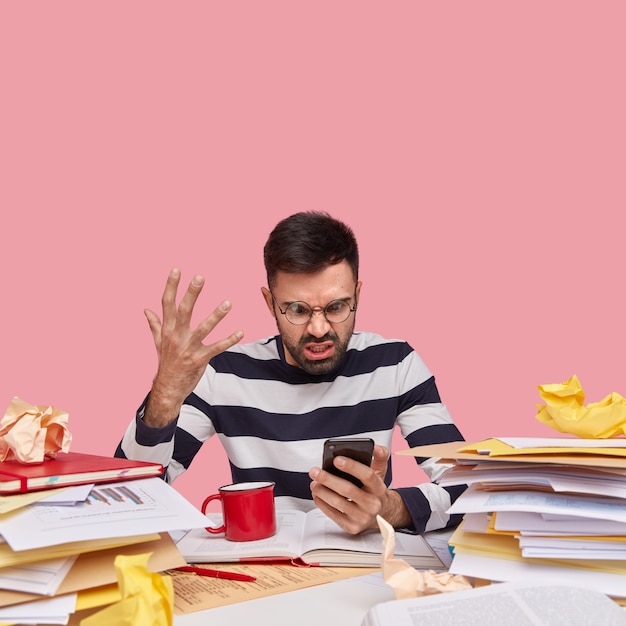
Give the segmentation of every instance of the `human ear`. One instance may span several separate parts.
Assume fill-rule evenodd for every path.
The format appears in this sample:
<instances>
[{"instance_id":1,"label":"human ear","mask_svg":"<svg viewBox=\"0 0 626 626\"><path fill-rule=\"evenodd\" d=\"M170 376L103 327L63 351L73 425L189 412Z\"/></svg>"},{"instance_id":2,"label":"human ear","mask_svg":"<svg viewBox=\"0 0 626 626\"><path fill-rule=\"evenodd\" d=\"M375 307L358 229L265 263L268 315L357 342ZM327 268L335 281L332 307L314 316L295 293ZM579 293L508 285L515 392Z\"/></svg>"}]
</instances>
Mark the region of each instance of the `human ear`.
<instances>
[{"instance_id":1,"label":"human ear","mask_svg":"<svg viewBox=\"0 0 626 626\"><path fill-rule=\"evenodd\" d=\"M270 312L275 319L276 316L273 299L270 291L266 287L261 287L261 291L266 304Z\"/></svg>"},{"instance_id":2,"label":"human ear","mask_svg":"<svg viewBox=\"0 0 626 626\"><path fill-rule=\"evenodd\" d=\"M356 285L355 294L355 306L359 304L358 303L360 298L360 292L362 284L362 281L358 281Z\"/></svg>"}]
</instances>

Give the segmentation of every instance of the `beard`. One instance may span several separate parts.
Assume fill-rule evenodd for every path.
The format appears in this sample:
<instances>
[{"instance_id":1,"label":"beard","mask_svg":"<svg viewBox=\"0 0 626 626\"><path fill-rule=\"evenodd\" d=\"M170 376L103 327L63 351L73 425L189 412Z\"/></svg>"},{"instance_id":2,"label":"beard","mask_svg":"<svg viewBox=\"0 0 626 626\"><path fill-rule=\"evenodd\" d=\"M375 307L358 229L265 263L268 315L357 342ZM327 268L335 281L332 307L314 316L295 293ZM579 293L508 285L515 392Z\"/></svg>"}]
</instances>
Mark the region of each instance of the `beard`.
<instances>
[{"instance_id":1,"label":"beard","mask_svg":"<svg viewBox=\"0 0 626 626\"><path fill-rule=\"evenodd\" d=\"M299 367L307 373L314 375L323 375L328 374L336 370L344 359L353 328L346 334L346 338L342 341L337 334L333 332L329 332L321 338L308 335L303 336L296 342L292 342L288 337L282 336L283 344ZM305 355L305 348L306 344L327 342L332 341L334 347L334 351L332 356L326 359L320 360L310 360Z\"/></svg>"}]
</instances>

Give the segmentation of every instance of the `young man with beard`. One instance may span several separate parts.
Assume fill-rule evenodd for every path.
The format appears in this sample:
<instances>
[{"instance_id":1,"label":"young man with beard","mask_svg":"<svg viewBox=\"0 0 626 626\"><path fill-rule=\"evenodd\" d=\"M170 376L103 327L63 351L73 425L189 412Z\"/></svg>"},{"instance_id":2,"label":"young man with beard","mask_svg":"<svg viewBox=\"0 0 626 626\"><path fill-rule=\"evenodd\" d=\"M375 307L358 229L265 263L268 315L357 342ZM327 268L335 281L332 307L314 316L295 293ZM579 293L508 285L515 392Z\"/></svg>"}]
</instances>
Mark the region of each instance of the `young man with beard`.
<instances>
[{"instance_id":1,"label":"young man with beard","mask_svg":"<svg viewBox=\"0 0 626 626\"><path fill-rule=\"evenodd\" d=\"M433 376L416 352L405 342L354 330L360 291L358 246L351 228L323 212L299 212L280 221L272 231L263 249L268 285L262 288L263 298L278 327L278 335L252 343L238 344L244 335L240 331L213 343L202 343L229 312L231 304L225 300L193 330L190 325L193 310L205 280L195 276L177 307L175 302L181 274L176 268L170 272L162 299L162 319L153 311L145 311L158 354L158 368L151 390L116 451L117 456L161 462L167 469L166 480L171 481L187 469L204 441L217 433L229 458L233 482L274 481L276 498L290 498L293 504L305 509L316 505L347 532L354 534L375 527L378 513L395 527L421 532L459 523L445 512L462 489L438 487L435 480L442 471L429 459L416 459L433 482L392 489L390 452L393 430L398 425L409 446L463 440L441 400ZM371 468L341 456L334 464L363 483L361 487L319 468L324 439L336 437L372 437L376 443Z\"/></svg>"}]
</instances>

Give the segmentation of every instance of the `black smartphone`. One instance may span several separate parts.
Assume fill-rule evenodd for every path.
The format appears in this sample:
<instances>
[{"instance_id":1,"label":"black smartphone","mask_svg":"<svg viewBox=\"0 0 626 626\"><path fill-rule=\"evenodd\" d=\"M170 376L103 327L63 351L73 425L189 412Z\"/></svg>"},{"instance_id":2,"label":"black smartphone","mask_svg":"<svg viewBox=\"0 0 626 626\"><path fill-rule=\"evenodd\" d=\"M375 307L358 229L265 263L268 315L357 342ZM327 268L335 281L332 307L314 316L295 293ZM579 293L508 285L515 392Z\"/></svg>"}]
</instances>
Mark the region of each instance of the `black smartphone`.
<instances>
[{"instance_id":1,"label":"black smartphone","mask_svg":"<svg viewBox=\"0 0 626 626\"><path fill-rule=\"evenodd\" d=\"M370 438L347 438L332 438L325 441L323 452L322 469L350 481L358 487L362 487L362 482L358 479L350 474L338 470L333 464L333 460L335 456L344 456L355 460L368 466L371 465L374 447L374 441Z\"/></svg>"}]
</instances>

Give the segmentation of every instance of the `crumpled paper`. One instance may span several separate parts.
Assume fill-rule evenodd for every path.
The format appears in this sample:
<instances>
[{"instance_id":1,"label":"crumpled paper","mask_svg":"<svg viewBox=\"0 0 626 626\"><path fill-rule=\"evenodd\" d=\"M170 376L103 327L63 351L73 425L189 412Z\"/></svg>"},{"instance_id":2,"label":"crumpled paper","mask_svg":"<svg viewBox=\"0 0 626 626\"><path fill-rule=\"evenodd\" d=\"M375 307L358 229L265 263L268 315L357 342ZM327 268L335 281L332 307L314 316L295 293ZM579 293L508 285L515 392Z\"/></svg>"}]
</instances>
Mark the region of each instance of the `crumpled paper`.
<instances>
[{"instance_id":1,"label":"crumpled paper","mask_svg":"<svg viewBox=\"0 0 626 626\"><path fill-rule=\"evenodd\" d=\"M4 416L0 422L0 461L15 460L24 463L41 463L47 458L54 458L59 451L68 452L72 438L67 426L69 418L69 414L52 406L33 406L16 396L12 400Z\"/></svg>"},{"instance_id":2,"label":"crumpled paper","mask_svg":"<svg viewBox=\"0 0 626 626\"><path fill-rule=\"evenodd\" d=\"M148 571L147 564L151 553L134 555L118 555L114 562L121 596L121 600L81 620L80 626L156 626L171 626L173 622L174 590L171 577Z\"/></svg>"},{"instance_id":3,"label":"crumpled paper","mask_svg":"<svg viewBox=\"0 0 626 626\"><path fill-rule=\"evenodd\" d=\"M394 558L395 544L395 532L392 526L380 516L376 516L377 522L382 535L383 541L381 569L384 581L393 589L396 599L403 599L473 588L466 576L452 575L447 572L435 572L431 570L421 571L417 570L401 559Z\"/></svg>"},{"instance_id":4,"label":"crumpled paper","mask_svg":"<svg viewBox=\"0 0 626 626\"><path fill-rule=\"evenodd\" d=\"M614 391L599 402L584 404L585 394L576 375L573 375L569 380L559 384L538 385L540 395L546 404L537 406L539 410L536 416L538 420L560 432L567 433L583 438L609 438L621 435L626 435L626 399Z\"/></svg>"}]
</instances>

